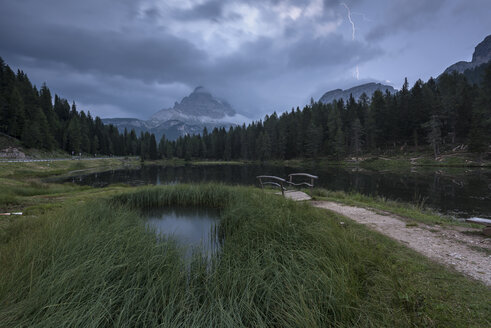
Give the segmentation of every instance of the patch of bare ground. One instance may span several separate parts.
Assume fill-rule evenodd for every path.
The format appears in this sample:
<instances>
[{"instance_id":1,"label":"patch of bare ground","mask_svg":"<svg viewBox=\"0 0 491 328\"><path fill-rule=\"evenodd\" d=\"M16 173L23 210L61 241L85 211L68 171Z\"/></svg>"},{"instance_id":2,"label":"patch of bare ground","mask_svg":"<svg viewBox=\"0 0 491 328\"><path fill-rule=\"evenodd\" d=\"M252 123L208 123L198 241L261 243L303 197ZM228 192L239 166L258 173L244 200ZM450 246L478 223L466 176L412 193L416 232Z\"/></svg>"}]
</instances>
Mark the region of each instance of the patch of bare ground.
<instances>
[{"instance_id":1,"label":"patch of bare ground","mask_svg":"<svg viewBox=\"0 0 491 328\"><path fill-rule=\"evenodd\" d=\"M334 202L322 201L313 201L312 205L316 207L330 210L347 217L404 244L427 257L483 282L488 286L491 286L491 239L479 234L479 229L468 228L456 226L431 226L420 223L416 225L410 224L403 218L393 214L385 213L380 214L364 208L342 205Z\"/></svg>"}]
</instances>

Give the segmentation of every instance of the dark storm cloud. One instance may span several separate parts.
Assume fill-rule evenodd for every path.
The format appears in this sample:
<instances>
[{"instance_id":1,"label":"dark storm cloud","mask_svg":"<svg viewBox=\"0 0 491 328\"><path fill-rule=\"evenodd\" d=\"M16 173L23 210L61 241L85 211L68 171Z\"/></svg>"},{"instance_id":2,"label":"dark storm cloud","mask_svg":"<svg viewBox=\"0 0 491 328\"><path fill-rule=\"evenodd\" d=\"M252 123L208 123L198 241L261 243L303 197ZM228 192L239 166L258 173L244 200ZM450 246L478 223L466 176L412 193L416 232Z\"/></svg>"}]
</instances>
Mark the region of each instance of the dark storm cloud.
<instances>
[{"instance_id":1,"label":"dark storm cloud","mask_svg":"<svg viewBox=\"0 0 491 328\"><path fill-rule=\"evenodd\" d=\"M222 18L223 12L223 7L226 2L219 0L211 0L197 5L189 9L182 9L173 11L173 16L179 19L188 20L199 20L203 19L216 21Z\"/></svg>"},{"instance_id":2,"label":"dark storm cloud","mask_svg":"<svg viewBox=\"0 0 491 328\"><path fill-rule=\"evenodd\" d=\"M80 71L93 71L116 75L121 75L146 80L150 79L164 82L188 79L202 71L207 55L187 41L161 32L160 37L144 36L136 38L119 31L90 31L68 26L58 26L50 24L33 24L29 25L14 19L1 19L0 24L0 40L5 53L29 57L42 62L51 62L62 63ZM15 33L10 32L15 29Z\"/></svg>"},{"instance_id":3,"label":"dark storm cloud","mask_svg":"<svg viewBox=\"0 0 491 328\"><path fill-rule=\"evenodd\" d=\"M439 11L448 0L396 0L390 5L382 15L381 23L372 28L365 38L370 41L375 41L394 34L401 31L413 31L421 28L432 22Z\"/></svg>"},{"instance_id":4,"label":"dark storm cloud","mask_svg":"<svg viewBox=\"0 0 491 328\"><path fill-rule=\"evenodd\" d=\"M217 21L223 18L226 19L237 19L236 13L225 17L224 14L224 7L227 2L220 0L209 0L194 6L188 9L182 9L173 11L173 16L180 19L189 20L203 20L201 19ZM227 3L246 3L252 5L260 5L265 6L274 5L278 5L282 3L293 5L304 8L313 2L311 0L231 0ZM338 9L342 1L336 0L323 0L324 7L324 11L327 9ZM350 1L344 1L349 5L355 5L362 0L352 0ZM154 9L150 13L155 14Z\"/></svg>"},{"instance_id":5,"label":"dark storm cloud","mask_svg":"<svg viewBox=\"0 0 491 328\"><path fill-rule=\"evenodd\" d=\"M381 50L358 42L348 41L337 35L333 35L328 37L322 38L302 39L292 47L288 53L288 63L289 67L300 68L311 68L352 64L363 62L371 58L375 55L381 53Z\"/></svg>"},{"instance_id":6,"label":"dark storm cloud","mask_svg":"<svg viewBox=\"0 0 491 328\"><path fill-rule=\"evenodd\" d=\"M253 42L246 43L236 53L216 59L212 66L208 67L209 79L212 83L227 84L238 78L259 81L273 77L301 72L309 74L314 70L321 70L335 67L348 67L356 63L362 63L381 53L381 49L359 42L347 41L339 36L334 36L319 38L305 35L294 42L284 45L276 45L272 38L261 38Z\"/></svg>"},{"instance_id":7,"label":"dark storm cloud","mask_svg":"<svg viewBox=\"0 0 491 328\"><path fill-rule=\"evenodd\" d=\"M162 16L159 9L155 7L154 7L144 10L144 13L145 17L153 21L158 18L162 17Z\"/></svg>"},{"instance_id":8,"label":"dark storm cloud","mask_svg":"<svg viewBox=\"0 0 491 328\"><path fill-rule=\"evenodd\" d=\"M257 36L249 41L240 40L238 48L221 55L209 53L199 40L190 38L172 29L176 21L194 24L213 20L215 25L243 19L241 12L224 10L225 2L213 0L203 2L185 9L165 7L148 0L122 2L113 0L71 2L50 0L43 2L25 0L8 2L0 10L0 54L7 62L26 71L36 84L46 81L53 92L85 104L120 107L122 115L148 117L153 112L178 100L197 85L202 84L221 92L221 96L227 98L237 108L252 113L251 108L258 108L254 102L263 101L263 107L269 107L281 93L304 93L310 86L303 81L314 78L320 79L329 72L350 69L352 65L365 62L382 52L379 48L343 38L335 29L321 36L315 33L316 19L324 23L329 21L323 16L303 21L290 20L280 35ZM247 3L261 9L260 17L264 22L275 21L277 15L267 6L283 4L307 7L311 1L245 0L232 3ZM327 0L323 10L330 15L344 15L338 2ZM234 89L239 85L248 88L248 96ZM237 35L250 36L250 31L239 30ZM306 89L300 92L299 85Z\"/></svg>"},{"instance_id":9,"label":"dark storm cloud","mask_svg":"<svg viewBox=\"0 0 491 328\"><path fill-rule=\"evenodd\" d=\"M311 1L313 0L246 0L242 1L236 1L238 2L251 3L255 4L256 3L271 4L276 5L281 3L285 3L292 4L299 6L305 6L313 2ZM334 0L322 0L323 4L324 4L324 8L330 9L338 7L343 2L349 5L355 5L363 1L361 0L348 0L344 1Z\"/></svg>"},{"instance_id":10,"label":"dark storm cloud","mask_svg":"<svg viewBox=\"0 0 491 328\"><path fill-rule=\"evenodd\" d=\"M0 23L0 39L7 53L29 57L36 61L63 64L82 72L93 72L159 82L178 82L194 81L196 76L207 74L213 79L213 72L220 71L223 76L218 78L228 77L230 75L281 68L295 69L309 67L336 65L352 62L356 58L369 58L376 52L371 48L364 48L362 44L344 40L339 36L324 38L314 38L306 36L291 44L275 47L274 39L264 38L245 45L237 52L214 61L209 60L207 54L185 40L169 35L153 38L149 37L138 39L127 37L124 33L107 31L97 33L70 27L59 28L53 25L45 25L32 27L3 20ZM9 33L7 26L15 28L16 34ZM278 60L279 57L287 58L287 61ZM287 64L286 68L281 64Z\"/></svg>"}]
</instances>

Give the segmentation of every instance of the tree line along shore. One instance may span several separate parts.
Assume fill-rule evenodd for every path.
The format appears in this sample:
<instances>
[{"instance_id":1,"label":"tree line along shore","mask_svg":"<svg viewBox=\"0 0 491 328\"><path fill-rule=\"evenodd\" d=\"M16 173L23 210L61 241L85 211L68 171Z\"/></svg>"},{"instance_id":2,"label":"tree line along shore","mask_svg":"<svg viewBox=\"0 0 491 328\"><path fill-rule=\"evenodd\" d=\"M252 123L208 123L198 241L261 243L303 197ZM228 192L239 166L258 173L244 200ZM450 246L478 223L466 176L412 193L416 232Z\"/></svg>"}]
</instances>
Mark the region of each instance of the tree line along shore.
<instances>
[{"instance_id":1,"label":"tree line along shore","mask_svg":"<svg viewBox=\"0 0 491 328\"><path fill-rule=\"evenodd\" d=\"M211 131L204 130L200 135L186 135L170 141L164 135L158 142L153 134L147 132L137 135L134 130L121 132L112 125L104 125L99 117L93 118L89 112L79 111L76 105L56 95L52 98L51 92L45 83L39 90L29 81L28 75L19 70L16 74L0 57L0 132L20 140L22 146L50 151L58 150L73 154L90 154L128 156L138 155L145 159L171 158L229 160L283 160L325 157L336 159L367 154L389 155L402 154L408 151L420 152L429 151L436 157L442 152L454 149L460 149L486 158L491 141L491 63L483 68L481 82L471 84L462 73L444 74L437 79L431 79L426 82L418 80L411 88L406 80L400 91L393 94L377 91L370 97L363 95L357 101L352 97L347 101L340 100L327 104L312 101L302 109L297 108L279 115L275 113L268 115L262 120L228 128L216 128Z\"/></svg>"}]
</instances>

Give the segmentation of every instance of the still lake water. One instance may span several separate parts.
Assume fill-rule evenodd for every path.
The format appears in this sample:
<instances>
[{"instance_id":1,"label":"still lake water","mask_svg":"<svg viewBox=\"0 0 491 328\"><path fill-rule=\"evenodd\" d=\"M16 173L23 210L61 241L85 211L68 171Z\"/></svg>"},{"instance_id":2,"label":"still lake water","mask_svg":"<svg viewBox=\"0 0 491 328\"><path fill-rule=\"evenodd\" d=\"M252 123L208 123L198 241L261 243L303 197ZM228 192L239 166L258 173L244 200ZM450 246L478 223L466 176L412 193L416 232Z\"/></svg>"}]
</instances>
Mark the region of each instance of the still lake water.
<instances>
[{"instance_id":1,"label":"still lake water","mask_svg":"<svg viewBox=\"0 0 491 328\"><path fill-rule=\"evenodd\" d=\"M63 180L79 184L104 187L110 184L123 183L132 185L194 183L215 181L235 185L258 185L255 176L264 174L285 177L290 173L299 172L305 172L320 176L315 185L332 190L339 190L349 192L357 192L368 195L377 195L390 199L413 203L420 203L423 199L427 205L442 213L448 214L460 218L466 218L474 216L486 218L491 218L491 168L452 168L448 169L420 167L405 171L378 171L336 166L312 166L299 168L255 164L251 165L196 165L174 166L145 166L135 169L122 169L76 176Z\"/></svg>"},{"instance_id":2,"label":"still lake water","mask_svg":"<svg viewBox=\"0 0 491 328\"><path fill-rule=\"evenodd\" d=\"M167 208L147 210L143 213L147 217L146 226L150 229L154 230L159 238L176 240L177 244L185 248L186 257L190 257L194 250L199 250L209 257L219 250L219 246L217 228L219 221L219 214L217 210L198 208Z\"/></svg>"}]
</instances>

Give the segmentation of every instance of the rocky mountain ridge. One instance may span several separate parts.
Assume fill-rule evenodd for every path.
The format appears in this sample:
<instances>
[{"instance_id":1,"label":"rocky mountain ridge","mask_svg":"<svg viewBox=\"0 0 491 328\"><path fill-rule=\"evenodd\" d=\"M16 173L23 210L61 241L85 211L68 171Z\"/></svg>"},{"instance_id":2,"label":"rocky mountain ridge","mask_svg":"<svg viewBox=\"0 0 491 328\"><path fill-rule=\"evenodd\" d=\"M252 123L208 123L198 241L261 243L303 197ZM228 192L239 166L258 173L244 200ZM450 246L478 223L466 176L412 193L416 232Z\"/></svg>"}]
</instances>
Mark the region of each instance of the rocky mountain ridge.
<instances>
[{"instance_id":1,"label":"rocky mountain ridge","mask_svg":"<svg viewBox=\"0 0 491 328\"><path fill-rule=\"evenodd\" d=\"M463 73L467 70L473 69L481 65L486 63L491 62L491 35L488 35L485 39L476 46L474 52L472 56L472 62L460 61L448 67L443 73L451 73L455 71L459 73Z\"/></svg>"},{"instance_id":2,"label":"rocky mountain ridge","mask_svg":"<svg viewBox=\"0 0 491 328\"><path fill-rule=\"evenodd\" d=\"M377 90L381 90L384 94L386 90L394 94L395 90L392 86L382 84L380 83L371 82L365 84L359 85L345 90L339 89L332 90L325 93L318 101L327 104L332 102L335 100L343 99L346 102L349 98L351 94L357 101L364 92L369 98Z\"/></svg>"},{"instance_id":3,"label":"rocky mountain ridge","mask_svg":"<svg viewBox=\"0 0 491 328\"><path fill-rule=\"evenodd\" d=\"M176 102L173 108L167 109L163 109L153 115L149 120L160 122L171 120L193 120L197 123L218 121L226 119L226 117L232 117L236 115L236 113L229 103L223 100L213 97L209 91L200 86L196 88L189 96L184 97L180 103Z\"/></svg>"},{"instance_id":4,"label":"rocky mountain ridge","mask_svg":"<svg viewBox=\"0 0 491 328\"><path fill-rule=\"evenodd\" d=\"M181 102L176 102L172 108L162 109L151 116L149 120L143 120L132 118L106 118L102 120L106 124L111 124L117 127L121 131L134 129L137 134L141 132L149 132L155 134L158 141L165 134L167 139L174 140L181 136L201 133L205 127L210 130L216 127L223 127L227 128L246 121L246 117L236 113L230 104L224 100L215 97L207 90L201 86L194 89L192 93L181 100Z\"/></svg>"}]
</instances>

